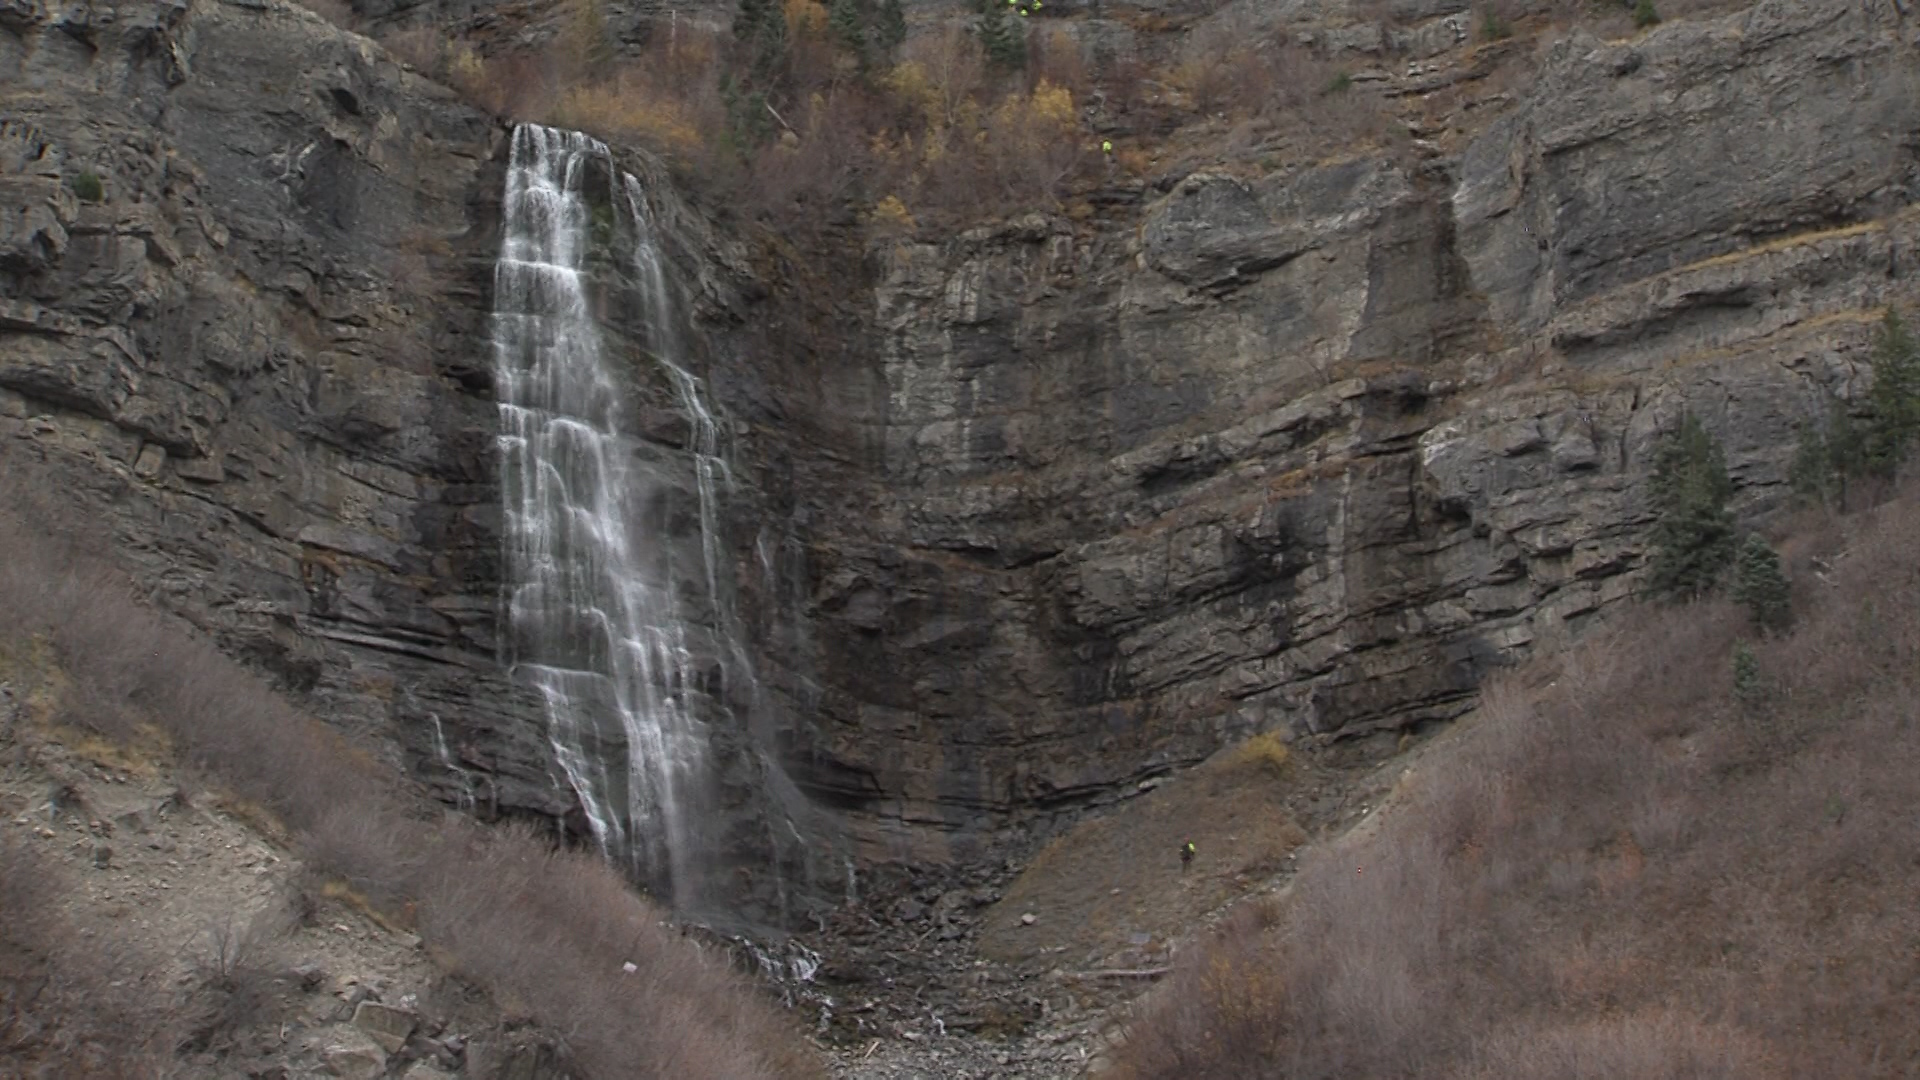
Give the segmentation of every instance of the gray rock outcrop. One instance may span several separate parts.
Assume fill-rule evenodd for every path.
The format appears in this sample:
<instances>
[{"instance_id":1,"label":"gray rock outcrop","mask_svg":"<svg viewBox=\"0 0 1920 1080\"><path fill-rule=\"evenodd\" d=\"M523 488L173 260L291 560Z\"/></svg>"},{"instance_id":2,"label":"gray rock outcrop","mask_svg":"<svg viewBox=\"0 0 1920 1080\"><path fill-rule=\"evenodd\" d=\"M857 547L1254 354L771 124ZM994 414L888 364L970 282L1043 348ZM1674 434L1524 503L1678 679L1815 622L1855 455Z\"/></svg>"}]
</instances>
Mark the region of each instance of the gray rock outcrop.
<instances>
[{"instance_id":1,"label":"gray rock outcrop","mask_svg":"<svg viewBox=\"0 0 1920 1080\"><path fill-rule=\"evenodd\" d=\"M0 240L0 448L10 478L91 542L107 540L137 568L145 587L317 704L332 721L416 762L430 758L436 717L450 749L486 780L474 797L487 808L553 817L564 812L529 705L493 665L498 548L492 406L485 323L500 130L443 89L407 73L373 46L292 5L206 0L196 3L21 7L0 28L6 121L0 135L0 185L8 210ZM101 198L83 202L73 190L83 174L98 178Z\"/></svg>"}]
</instances>

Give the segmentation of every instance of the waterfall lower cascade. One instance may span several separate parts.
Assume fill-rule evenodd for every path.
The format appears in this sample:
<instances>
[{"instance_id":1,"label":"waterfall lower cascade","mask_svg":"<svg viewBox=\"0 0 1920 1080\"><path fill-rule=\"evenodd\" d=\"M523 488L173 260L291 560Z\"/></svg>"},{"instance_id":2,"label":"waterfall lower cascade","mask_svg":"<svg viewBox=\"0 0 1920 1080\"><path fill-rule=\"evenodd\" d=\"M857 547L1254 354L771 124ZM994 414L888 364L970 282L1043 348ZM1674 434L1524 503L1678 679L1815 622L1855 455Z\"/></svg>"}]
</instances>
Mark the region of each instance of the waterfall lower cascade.
<instances>
[{"instance_id":1,"label":"waterfall lower cascade","mask_svg":"<svg viewBox=\"0 0 1920 1080\"><path fill-rule=\"evenodd\" d=\"M758 693L735 619L719 521L720 501L730 482L715 419L682 359L662 258L641 182L616 168L607 146L585 135L523 124L514 133L503 205L503 241L496 269L493 332L499 405L507 585L505 658L516 676L543 695L553 751L601 849L682 909L698 906L715 836L714 727L738 701ZM650 386L684 425L668 445L635 436L627 405ZM639 324L633 341L619 335L619 315Z\"/></svg>"}]
</instances>

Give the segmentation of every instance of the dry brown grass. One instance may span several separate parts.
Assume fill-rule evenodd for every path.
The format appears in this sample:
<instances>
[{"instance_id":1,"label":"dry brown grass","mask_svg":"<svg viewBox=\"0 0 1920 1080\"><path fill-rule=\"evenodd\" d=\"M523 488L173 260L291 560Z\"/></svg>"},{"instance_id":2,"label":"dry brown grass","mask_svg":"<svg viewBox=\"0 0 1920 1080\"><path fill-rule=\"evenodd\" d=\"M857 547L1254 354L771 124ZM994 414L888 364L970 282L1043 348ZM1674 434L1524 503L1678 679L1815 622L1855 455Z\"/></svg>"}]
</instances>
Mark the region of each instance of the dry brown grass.
<instances>
[{"instance_id":1,"label":"dry brown grass","mask_svg":"<svg viewBox=\"0 0 1920 1080\"><path fill-rule=\"evenodd\" d=\"M1801 620L1790 635L1753 641L1768 687L1764 701L1743 706L1731 693L1730 652L1750 631L1730 605L1642 610L1566 655L1490 687L1479 714L1428 752L1375 832L1318 852L1303 865L1281 921L1265 931L1242 920L1185 959L1167 991L1152 998L1131 1027L1112 1077L1352 1076L1757 1078L1906 1076L1920 1054L1920 912L1912 817L1920 796L1920 570L1910 540L1920 528L1920 493L1912 491L1874 513L1826 522L1790 541ZM1811 571L1815 555L1833 566L1822 580Z\"/></svg>"},{"instance_id":2,"label":"dry brown grass","mask_svg":"<svg viewBox=\"0 0 1920 1080\"><path fill-rule=\"evenodd\" d=\"M1251 884L1277 874L1306 837L1289 804L1309 781L1277 737L1265 733L1221 752L1185 774L1102 815L1079 823L1037 853L986 915L979 946L983 954L1002 961L1046 956L1075 968L1144 967L1160 964L1173 937L1246 893ZM1180 851L1189 841L1197 847L1191 866L1182 863ZM1033 926L1021 921L1028 912L1039 917Z\"/></svg>"},{"instance_id":3,"label":"dry brown grass","mask_svg":"<svg viewBox=\"0 0 1920 1080\"><path fill-rule=\"evenodd\" d=\"M68 718L107 738L127 736L149 722L164 731L177 758L283 822L311 868L341 882L397 922L416 917L424 938L505 1001L514 1002L563 1040L580 1076L613 1078L800 1078L822 1075L817 1061L780 1014L719 962L706 957L663 924L663 917L596 858L559 850L528 832L488 833L468 820L428 820L401 797L403 778L288 702L176 620L139 605L115 573L80 553L86 545L48 536L53 509L15 489L0 496L0 604L16 642L44 634L73 688L86 688L85 709ZM0 933L33 925L24 914L36 900L16 868L23 853L0 850ZM217 1038L246 1000L247 981L235 979L233 987L197 1014L195 1037Z\"/></svg>"},{"instance_id":4,"label":"dry brown grass","mask_svg":"<svg viewBox=\"0 0 1920 1080\"><path fill-rule=\"evenodd\" d=\"M455 842L443 846L422 875L420 925L424 937L455 956L462 971L484 985L499 987L565 1034L574 1064L591 1077L742 1077L801 1078L821 1076L819 1062L771 1007L747 998L744 986L723 965L698 952L664 925L662 912L643 901L599 861L557 850L524 831L509 830L489 835L465 829ZM622 974L628 961L640 969L634 976Z\"/></svg>"}]
</instances>

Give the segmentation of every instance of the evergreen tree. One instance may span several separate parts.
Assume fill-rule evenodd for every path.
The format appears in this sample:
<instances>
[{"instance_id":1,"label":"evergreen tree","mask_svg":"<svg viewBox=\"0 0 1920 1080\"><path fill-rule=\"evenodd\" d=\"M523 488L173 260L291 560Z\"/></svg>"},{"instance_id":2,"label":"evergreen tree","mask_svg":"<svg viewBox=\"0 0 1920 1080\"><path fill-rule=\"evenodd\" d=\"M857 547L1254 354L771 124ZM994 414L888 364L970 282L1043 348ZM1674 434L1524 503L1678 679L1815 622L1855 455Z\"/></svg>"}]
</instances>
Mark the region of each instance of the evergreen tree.
<instances>
[{"instance_id":1,"label":"evergreen tree","mask_svg":"<svg viewBox=\"0 0 1920 1080\"><path fill-rule=\"evenodd\" d=\"M1726 505L1733 492L1722 448L1695 416L1684 415L1678 428L1662 437L1654 451L1651 499L1655 512L1651 584L1655 592L1672 599L1693 599L1712 589L1734 556L1736 540L1734 520Z\"/></svg>"},{"instance_id":2,"label":"evergreen tree","mask_svg":"<svg viewBox=\"0 0 1920 1080\"><path fill-rule=\"evenodd\" d=\"M1742 704L1750 706L1757 705L1766 694L1758 659L1748 642L1741 642L1736 645L1732 658L1733 689L1737 698Z\"/></svg>"},{"instance_id":3,"label":"evergreen tree","mask_svg":"<svg viewBox=\"0 0 1920 1080\"><path fill-rule=\"evenodd\" d=\"M741 0L732 28L732 36L744 62L751 83L762 95L785 71L789 50L786 20L779 0Z\"/></svg>"},{"instance_id":4,"label":"evergreen tree","mask_svg":"<svg viewBox=\"0 0 1920 1080\"><path fill-rule=\"evenodd\" d=\"M747 88L729 74L721 77L721 98L726 117L726 139L735 150L744 150L763 143L771 133L771 118L766 108L767 98L764 92Z\"/></svg>"},{"instance_id":5,"label":"evergreen tree","mask_svg":"<svg viewBox=\"0 0 1920 1080\"><path fill-rule=\"evenodd\" d=\"M828 28L836 42L865 66L868 60L868 45L867 22L858 0L832 0L829 7Z\"/></svg>"},{"instance_id":6,"label":"evergreen tree","mask_svg":"<svg viewBox=\"0 0 1920 1080\"><path fill-rule=\"evenodd\" d=\"M875 9L872 30L873 44L883 60L889 63L906 37L907 28L900 0L880 0Z\"/></svg>"},{"instance_id":7,"label":"evergreen tree","mask_svg":"<svg viewBox=\"0 0 1920 1080\"><path fill-rule=\"evenodd\" d=\"M1850 480L1865 475L1891 478L1920 442L1920 346L1895 312L1889 309L1875 339L1872 361L1873 383L1865 398L1867 417L1864 423L1855 421L1848 403L1835 400L1824 428L1803 427L1788 477L1796 492L1845 509Z\"/></svg>"},{"instance_id":8,"label":"evergreen tree","mask_svg":"<svg viewBox=\"0 0 1920 1080\"><path fill-rule=\"evenodd\" d=\"M1014 15L1014 7L999 0L982 0L976 29L988 59L997 66L1016 69L1023 67L1026 61L1025 28Z\"/></svg>"},{"instance_id":9,"label":"evergreen tree","mask_svg":"<svg viewBox=\"0 0 1920 1080\"><path fill-rule=\"evenodd\" d=\"M1757 534L1749 534L1740 547L1737 560L1734 593L1735 600L1747 609L1755 624L1767 630L1784 630L1791 621L1790 591L1777 555L1768 543Z\"/></svg>"},{"instance_id":10,"label":"evergreen tree","mask_svg":"<svg viewBox=\"0 0 1920 1080\"><path fill-rule=\"evenodd\" d=\"M1875 342L1872 362L1873 382L1867 396L1872 414L1865 433L1864 459L1867 470L1882 477L1891 477L1920 438L1920 347L1894 310L1888 309Z\"/></svg>"},{"instance_id":11,"label":"evergreen tree","mask_svg":"<svg viewBox=\"0 0 1920 1080\"><path fill-rule=\"evenodd\" d=\"M1644 29L1658 24L1661 20L1654 5L1653 0L1637 0L1633 13L1633 17L1636 28Z\"/></svg>"},{"instance_id":12,"label":"evergreen tree","mask_svg":"<svg viewBox=\"0 0 1920 1080\"><path fill-rule=\"evenodd\" d=\"M1864 438L1845 401L1832 401L1824 423L1801 426L1788 475L1789 483L1797 494L1837 509L1845 509L1849 481L1863 471L1865 456Z\"/></svg>"}]
</instances>

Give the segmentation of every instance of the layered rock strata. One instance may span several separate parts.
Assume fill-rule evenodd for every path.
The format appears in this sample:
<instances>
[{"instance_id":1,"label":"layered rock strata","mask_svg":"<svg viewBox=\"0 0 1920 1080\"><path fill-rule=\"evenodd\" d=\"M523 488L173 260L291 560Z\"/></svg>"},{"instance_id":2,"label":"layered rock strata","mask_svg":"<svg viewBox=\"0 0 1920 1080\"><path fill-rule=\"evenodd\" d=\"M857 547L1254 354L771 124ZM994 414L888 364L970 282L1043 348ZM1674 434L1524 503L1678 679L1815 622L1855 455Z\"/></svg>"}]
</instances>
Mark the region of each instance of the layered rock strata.
<instances>
[{"instance_id":1,"label":"layered rock strata","mask_svg":"<svg viewBox=\"0 0 1920 1080\"><path fill-rule=\"evenodd\" d=\"M843 832L861 860L965 860L1016 824L1118 796L1243 734L1270 728L1313 740L1399 730L1459 714L1491 668L1574 632L1639 587L1648 445L1683 409L1699 413L1726 444L1745 514L1776 507L1795 426L1859 386L1881 308L1912 297L1920 172L1920 66L1914 17L1895 3L1775 2L1610 43L1576 31L1543 56L1538 81L1490 126L1476 109L1431 143L1246 169L1203 170L1117 196L1098 225L1040 214L934 241L884 242L819 305L790 289L802 262L735 242L661 182L649 182L688 322L687 346L733 436L739 480L725 529L768 700L735 743L743 783L796 786L823 810L802 892L840 888ZM152 590L455 801L487 812L578 819L546 749L539 708L497 665L500 532L487 326L506 131L361 39L271 0L79 6L16 0L0 7L0 446L9 476L41 477L40 500L120 547ZM1466 44L1437 60L1368 80L1406 97L1485 72ZM688 435L665 387L634 387L642 439L669 449ZM730 822L728 850L750 853L769 822ZM744 892L770 894L741 856Z\"/></svg>"},{"instance_id":2,"label":"layered rock strata","mask_svg":"<svg viewBox=\"0 0 1920 1080\"><path fill-rule=\"evenodd\" d=\"M1521 104L1450 154L1440 150L1300 163L1253 176L1197 171L1145 207L1138 230L1084 230L1042 216L941 241L879 247L871 369L847 374L834 393L866 404L843 429L869 482L817 516L815 663L827 688L809 781L870 820L873 849L920 858L997 821L1110 796L1256 730L1320 738L1401 729L1460 714L1490 668L1563 638L1638 589L1646 544L1644 484L1650 443L1686 409L1723 439L1746 515L1777 507L1797 425L1820 417L1826 396L1859 392L1872 328L1886 303L1911 299L1920 231L1920 65L1914 20L1895 4L1763 3L1731 16L1608 43L1578 30L1552 47Z\"/></svg>"}]
</instances>

